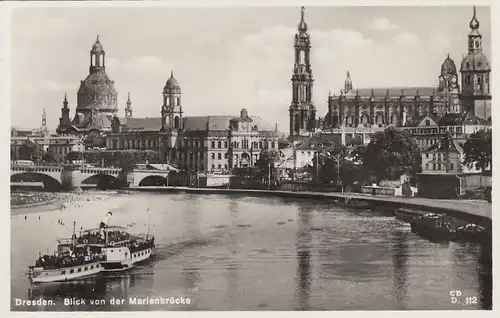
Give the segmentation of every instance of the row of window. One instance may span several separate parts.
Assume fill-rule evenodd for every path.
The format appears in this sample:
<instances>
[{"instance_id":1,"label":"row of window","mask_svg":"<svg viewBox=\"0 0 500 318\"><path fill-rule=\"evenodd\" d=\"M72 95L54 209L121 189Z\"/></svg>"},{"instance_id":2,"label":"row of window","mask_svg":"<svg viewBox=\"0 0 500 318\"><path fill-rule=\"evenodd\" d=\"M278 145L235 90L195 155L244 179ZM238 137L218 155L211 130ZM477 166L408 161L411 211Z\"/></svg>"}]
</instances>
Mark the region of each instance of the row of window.
<instances>
[{"instance_id":1,"label":"row of window","mask_svg":"<svg viewBox=\"0 0 500 318\"><path fill-rule=\"evenodd\" d=\"M77 268L77 272L82 272L82 270L85 271L89 270L89 268L90 266L90 269L94 269L94 266L97 268L101 267L100 263L95 265L93 265ZM75 271L75 269L71 269L70 271L69 269L69 274L73 274ZM62 270L61 273L61 275L65 275L66 274L66 270Z\"/></svg>"},{"instance_id":2,"label":"row of window","mask_svg":"<svg viewBox=\"0 0 500 318\"><path fill-rule=\"evenodd\" d=\"M437 164L433 163L435 164L432 164L432 171L438 171L445 170L446 166L445 164L440 164L442 163ZM452 172L454 168L454 164L452 163L450 163L450 169ZM430 164L428 163L427 162L425 166L427 171L428 169L429 171Z\"/></svg>"},{"instance_id":3,"label":"row of window","mask_svg":"<svg viewBox=\"0 0 500 318\"><path fill-rule=\"evenodd\" d=\"M112 140L112 149L157 149L159 145L159 141L155 139L151 140L149 139L147 140L120 140L118 143L118 140Z\"/></svg>"},{"instance_id":4,"label":"row of window","mask_svg":"<svg viewBox=\"0 0 500 318\"><path fill-rule=\"evenodd\" d=\"M252 148L256 148L265 149L270 148L274 149L276 146L276 144L273 140L272 142L266 141L256 141L252 142ZM242 149L249 149L250 144L248 139L244 139L241 143L237 141L233 141L232 143L232 147L235 148L240 148L240 144ZM222 148L222 142L220 141L217 142L213 141L211 143L211 148ZM224 140L224 148L228 149L228 142Z\"/></svg>"}]
</instances>

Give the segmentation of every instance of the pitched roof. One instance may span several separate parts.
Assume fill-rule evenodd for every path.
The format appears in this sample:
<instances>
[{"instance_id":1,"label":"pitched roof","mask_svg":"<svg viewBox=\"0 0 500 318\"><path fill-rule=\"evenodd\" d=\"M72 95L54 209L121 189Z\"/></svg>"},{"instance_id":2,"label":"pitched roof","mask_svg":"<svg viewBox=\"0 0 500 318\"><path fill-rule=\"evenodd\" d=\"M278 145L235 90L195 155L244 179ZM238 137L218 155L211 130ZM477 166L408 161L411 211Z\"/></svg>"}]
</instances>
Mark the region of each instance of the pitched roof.
<instances>
[{"instance_id":1,"label":"pitched roof","mask_svg":"<svg viewBox=\"0 0 500 318\"><path fill-rule=\"evenodd\" d=\"M184 128L186 131L193 130L200 130L221 131L225 131L229 129L230 123L231 120L239 118L234 116L190 116L188 117L184 117ZM252 121L252 125L256 125L260 131L274 131L274 128L259 117L255 116L248 116Z\"/></svg>"},{"instance_id":2,"label":"pitched roof","mask_svg":"<svg viewBox=\"0 0 500 318\"><path fill-rule=\"evenodd\" d=\"M147 118L131 118L125 119L121 122L123 122L123 130L126 131L160 131L161 127L161 117L155 117L151 118L145 117Z\"/></svg>"},{"instance_id":3,"label":"pitched roof","mask_svg":"<svg viewBox=\"0 0 500 318\"><path fill-rule=\"evenodd\" d=\"M306 140L300 145L296 149L303 150L314 150L318 148L320 146L325 143L341 143L341 138L343 137L339 134L323 134L319 135L315 135L311 137ZM347 140L347 136L346 134L346 138Z\"/></svg>"},{"instance_id":4,"label":"pitched roof","mask_svg":"<svg viewBox=\"0 0 500 318\"><path fill-rule=\"evenodd\" d=\"M374 97L397 96L414 96L418 95L421 96L444 95L444 93L437 92L437 89L434 87L389 87L383 88L365 88L353 89L344 94L347 96L357 96L355 95L364 96L372 96L372 92Z\"/></svg>"},{"instance_id":5,"label":"pitched roof","mask_svg":"<svg viewBox=\"0 0 500 318\"><path fill-rule=\"evenodd\" d=\"M420 126L421 123L427 118L428 118L434 122L434 125L438 125L440 118L437 116L433 114L429 114L425 115L415 116L413 117L405 123L405 126L408 127L415 127Z\"/></svg>"},{"instance_id":6,"label":"pitched roof","mask_svg":"<svg viewBox=\"0 0 500 318\"><path fill-rule=\"evenodd\" d=\"M454 126L466 124L471 125L478 125L485 124L488 122L484 120L469 112L468 112L464 114L447 114L443 116L439 122L439 126Z\"/></svg>"}]
</instances>

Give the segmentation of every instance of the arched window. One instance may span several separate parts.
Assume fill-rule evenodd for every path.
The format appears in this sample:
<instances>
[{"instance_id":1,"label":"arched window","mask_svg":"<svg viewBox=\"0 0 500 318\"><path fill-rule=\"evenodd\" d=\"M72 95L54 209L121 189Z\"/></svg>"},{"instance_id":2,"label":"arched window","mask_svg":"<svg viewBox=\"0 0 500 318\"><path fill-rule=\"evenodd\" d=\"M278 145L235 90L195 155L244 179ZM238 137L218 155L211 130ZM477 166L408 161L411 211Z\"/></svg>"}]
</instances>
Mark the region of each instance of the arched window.
<instances>
[{"instance_id":1,"label":"arched window","mask_svg":"<svg viewBox=\"0 0 500 318\"><path fill-rule=\"evenodd\" d=\"M346 122L347 126L352 126L353 124L353 117L349 115L349 116L346 117Z\"/></svg>"},{"instance_id":2,"label":"arched window","mask_svg":"<svg viewBox=\"0 0 500 318\"><path fill-rule=\"evenodd\" d=\"M382 114L378 114L376 120L377 125L382 126L383 124L383 118Z\"/></svg>"},{"instance_id":3,"label":"arched window","mask_svg":"<svg viewBox=\"0 0 500 318\"><path fill-rule=\"evenodd\" d=\"M391 124L397 125L398 123L398 117L396 113L393 113L391 117Z\"/></svg>"},{"instance_id":4,"label":"arched window","mask_svg":"<svg viewBox=\"0 0 500 318\"><path fill-rule=\"evenodd\" d=\"M97 64L97 58L96 54L93 54L92 59L93 66L96 66Z\"/></svg>"},{"instance_id":5,"label":"arched window","mask_svg":"<svg viewBox=\"0 0 500 318\"><path fill-rule=\"evenodd\" d=\"M181 102L180 104L180 97L176 97L176 105L179 106L180 106Z\"/></svg>"},{"instance_id":6,"label":"arched window","mask_svg":"<svg viewBox=\"0 0 500 318\"><path fill-rule=\"evenodd\" d=\"M332 123L330 123L334 126L338 126L339 122L338 124L338 118L339 120L337 113L334 113L332 117Z\"/></svg>"},{"instance_id":7,"label":"arched window","mask_svg":"<svg viewBox=\"0 0 500 318\"><path fill-rule=\"evenodd\" d=\"M300 52L299 50L299 64L305 64L305 53L302 49Z\"/></svg>"},{"instance_id":8,"label":"arched window","mask_svg":"<svg viewBox=\"0 0 500 318\"><path fill-rule=\"evenodd\" d=\"M101 54L100 57L100 66L104 66L104 54Z\"/></svg>"},{"instance_id":9,"label":"arched window","mask_svg":"<svg viewBox=\"0 0 500 318\"><path fill-rule=\"evenodd\" d=\"M297 131L297 133L300 129L300 116L301 115L297 114L295 116L295 131Z\"/></svg>"},{"instance_id":10,"label":"arched window","mask_svg":"<svg viewBox=\"0 0 500 318\"><path fill-rule=\"evenodd\" d=\"M174 121L174 128L177 129L178 129L180 125L179 118L178 116L175 116Z\"/></svg>"},{"instance_id":11,"label":"arched window","mask_svg":"<svg viewBox=\"0 0 500 318\"><path fill-rule=\"evenodd\" d=\"M363 113L361 120L362 125L366 125L365 126L369 124L369 120L368 115L364 114Z\"/></svg>"}]
</instances>

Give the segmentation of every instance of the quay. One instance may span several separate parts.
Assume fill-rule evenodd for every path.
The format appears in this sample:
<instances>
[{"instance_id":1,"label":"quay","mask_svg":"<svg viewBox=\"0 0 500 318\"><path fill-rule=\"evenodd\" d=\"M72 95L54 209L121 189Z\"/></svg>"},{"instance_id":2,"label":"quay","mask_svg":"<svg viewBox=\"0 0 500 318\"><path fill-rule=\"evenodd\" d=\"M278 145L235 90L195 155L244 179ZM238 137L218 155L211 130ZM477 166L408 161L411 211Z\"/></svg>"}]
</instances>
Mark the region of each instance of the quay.
<instances>
[{"instance_id":1,"label":"quay","mask_svg":"<svg viewBox=\"0 0 500 318\"><path fill-rule=\"evenodd\" d=\"M134 191L174 193L220 194L236 194L256 196L265 196L288 197L303 199L326 200L332 200L333 203L351 200L362 201L370 203L375 207L385 207L392 210L402 208L419 209L427 212L442 213L483 226L483 227L492 229L492 208L491 203L475 201L430 199L414 197L403 197L349 193L325 192L318 192L267 190L241 189L213 188L197 188L183 187L161 186L143 186L139 187L130 187L125 189Z\"/></svg>"}]
</instances>

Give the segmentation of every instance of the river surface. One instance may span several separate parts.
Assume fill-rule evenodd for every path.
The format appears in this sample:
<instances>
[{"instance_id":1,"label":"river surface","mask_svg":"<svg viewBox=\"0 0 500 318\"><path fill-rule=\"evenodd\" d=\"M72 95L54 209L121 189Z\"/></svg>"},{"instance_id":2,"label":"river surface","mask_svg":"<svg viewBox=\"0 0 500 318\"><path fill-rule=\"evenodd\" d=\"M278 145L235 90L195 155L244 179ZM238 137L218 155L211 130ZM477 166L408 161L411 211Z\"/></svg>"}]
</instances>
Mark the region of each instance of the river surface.
<instances>
[{"instance_id":1,"label":"river surface","mask_svg":"<svg viewBox=\"0 0 500 318\"><path fill-rule=\"evenodd\" d=\"M467 243L435 244L410 232L409 226L384 213L349 210L316 201L219 195L124 193L87 191L80 194L65 195L66 208L61 209L59 203L11 211L11 310L62 311L208 310L438 310L491 309L492 276L490 267L478 260L484 252L480 246ZM127 273L76 283L65 283L31 286L26 275L28 265L33 264L39 253L54 252L56 238L70 237L74 220L78 229L96 227L107 211L113 211L111 222L115 225L131 225L131 232L149 232L155 236L156 254L151 260ZM138 305L129 303L129 297L188 297L191 304ZM41 299L54 300L51 306L16 306L16 301ZM65 299L85 299L85 305L65 305ZM452 303L449 291L460 291L459 303ZM100 306L89 304L93 299L104 299L105 304ZM123 305L111 304L111 299L126 299Z\"/></svg>"}]
</instances>

